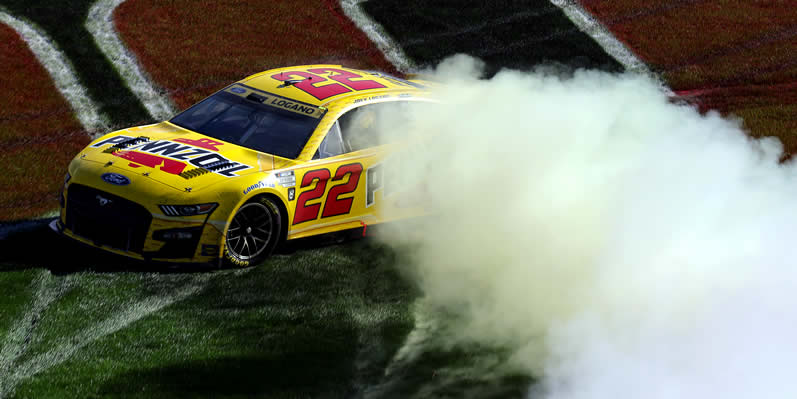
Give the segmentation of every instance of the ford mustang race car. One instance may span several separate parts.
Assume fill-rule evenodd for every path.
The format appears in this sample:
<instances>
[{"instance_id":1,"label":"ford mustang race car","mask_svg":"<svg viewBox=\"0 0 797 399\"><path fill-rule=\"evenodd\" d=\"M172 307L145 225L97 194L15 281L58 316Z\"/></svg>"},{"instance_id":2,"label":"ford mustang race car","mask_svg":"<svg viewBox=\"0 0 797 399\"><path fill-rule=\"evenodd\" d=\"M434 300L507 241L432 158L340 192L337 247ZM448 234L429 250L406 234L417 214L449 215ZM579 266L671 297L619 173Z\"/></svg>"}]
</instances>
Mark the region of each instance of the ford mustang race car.
<instances>
[{"instance_id":1,"label":"ford mustang race car","mask_svg":"<svg viewBox=\"0 0 797 399\"><path fill-rule=\"evenodd\" d=\"M50 227L67 237L104 250L139 259L176 262L221 262L244 267L261 262L283 241L370 225L404 217L411 211L391 199L389 188L383 184L383 167L390 145L374 140L373 119L379 107L429 104L430 98L429 83L331 65L314 65L273 69L246 78L219 91L167 121L113 132L94 140L71 161L64 181L59 218Z\"/></svg>"}]
</instances>

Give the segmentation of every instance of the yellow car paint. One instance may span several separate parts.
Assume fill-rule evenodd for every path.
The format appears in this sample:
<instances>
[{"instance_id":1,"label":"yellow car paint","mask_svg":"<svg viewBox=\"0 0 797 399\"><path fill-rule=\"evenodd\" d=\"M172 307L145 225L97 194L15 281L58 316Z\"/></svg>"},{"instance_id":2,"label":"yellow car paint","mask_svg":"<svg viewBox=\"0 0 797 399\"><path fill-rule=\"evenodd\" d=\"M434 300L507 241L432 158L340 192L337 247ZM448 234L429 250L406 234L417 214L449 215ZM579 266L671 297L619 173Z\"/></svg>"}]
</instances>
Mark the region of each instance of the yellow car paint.
<instances>
[{"instance_id":1,"label":"yellow car paint","mask_svg":"<svg viewBox=\"0 0 797 399\"><path fill-rule=\"evenodd\" d=\"M112 132L93 141L74 158L68 167L69 179L64 186L61 213L56 227L63 235L104 250L139 259L174 262L217 262L224 256L227 232L234 215L245 204L260 196L270 196L281 208L284 230L282 239L295 239L376 224L401 217L399 213L386 211L400 208L385 198L381 185L381 166L390 153L389 146L368 148L319 159L313 159L324 139L341 116L353 109L377 103L401 101L429 101L431 83L419 81L407 81L380 74L331 65L307 65L274 69L250 76L219 91L242 98L254 97L265 106L318 119L318 123L295 158L265 153L187 129L169 121ZM174 207L217 203L210 213L185 216L175 214ZM103 206L126 210L118 216L100 212ZM106 242L103 231L114 233L113 242ZM190 235L194 246L179 240ZM418 213L406 208L403 215L410 216ZM113 220L96 220L100 215Z\"/></svg>"}]
</instances>

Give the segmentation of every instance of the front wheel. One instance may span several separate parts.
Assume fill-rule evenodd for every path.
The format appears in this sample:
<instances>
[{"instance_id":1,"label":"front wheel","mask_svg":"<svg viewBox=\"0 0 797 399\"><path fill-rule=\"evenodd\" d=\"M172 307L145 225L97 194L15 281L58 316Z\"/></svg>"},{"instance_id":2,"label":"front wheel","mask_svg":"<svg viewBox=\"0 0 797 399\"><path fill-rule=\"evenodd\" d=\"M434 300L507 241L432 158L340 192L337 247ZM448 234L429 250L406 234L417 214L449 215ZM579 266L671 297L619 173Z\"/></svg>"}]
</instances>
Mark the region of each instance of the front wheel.
<instances>
[{"instance_id":1,"label":"front wheel","mask_svg":"<svg viewBox=\"0 0 797 399\"><path fill-rule=\"evenodd\" d=\"M226 261L235 266L246 267L259 264L272 253L280 240L281 226L281 217L277 205L269 198L261 197L248 202L239 208L232 219L225 235L225 247L224 254Z\"/></svg>"}]
</instances>

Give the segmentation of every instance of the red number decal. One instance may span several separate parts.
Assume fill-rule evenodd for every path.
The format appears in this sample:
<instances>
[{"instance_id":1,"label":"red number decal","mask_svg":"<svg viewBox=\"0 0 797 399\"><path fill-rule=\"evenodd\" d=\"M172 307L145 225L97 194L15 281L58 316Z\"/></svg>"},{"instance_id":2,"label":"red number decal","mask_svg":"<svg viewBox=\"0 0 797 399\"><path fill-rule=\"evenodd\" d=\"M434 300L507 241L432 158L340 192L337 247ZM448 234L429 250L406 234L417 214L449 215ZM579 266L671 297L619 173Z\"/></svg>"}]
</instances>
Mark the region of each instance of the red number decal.
<instances>
[{"instance_id":1,"label":"red number decal","mask_svg":"<svg viewBox=\"0 0 797 399\"><path fill-rule=\"evenodd\" d=\"M298 196L296 210L294 217L293 225L316 219L318 215L321 204L320 203L309 205L305 203L320 198L324 195L327 181L330 177L330 172L326 169L318 169L306 173L302 179L301 188L309 187L315 181L317 181L316 188L306 191Z\"/></svg>"},{"instance_id":2,"label":"red number decal","mask_svg":"<svg viewBox=\"0 0 797 399\"><path fill-rule=\"evenodd\" d=\"M323 100L329 97L349 92L352 90L338 83L333 83L320 86L317 85L327 81L326 78L313 74L301 71L291 71L272 75L271 78L281 81L286 81L299 78L305 78L293 86L311 95L319 100Z\"/></svg>"},{"instance_id":3,"label":"red number decal","mask_svg":"<svg viewBox=\"0 0 797 399\"><path fill-rule=\"evenodd\" d=\"M357 91L370 89L387 88L384 85L373 80L366 79L362 76L354 73L339 69L333 68L318 68L308 70L310 73L302 71L294 71L278 73L271 76L274 80L283 81L300 78L305 78L293 86L311 95L317 99L322 100L337 95L346 93L353 90ZM318 74L329 74L328 78L338 82L320 86L318 85L329 80Z\"/></svg>"},{"instance_id":4,"label":"red number decal","mask_svg":"<svg viewBox=\"0 0 797 399\"><path fill-rule=\"evenodd\" d=\"M322 218L330 217L350 213L353 201L353 197L343 198L338 198L342 195L353 193L357 188L363 167L360 163L357 163L340 166L337 170L335 176L331 181L338 181L342 180L349 174L348 182L332 187L329 192L322 214Z\"/></svg>"},{"instance_id":5,"label":"red number decal","mask_svg":"<svg viewBox=\"0 0 797 399\"><path fill-rule=\"evenodd\" d=\"M331 181L340 181L348 177L348 182L330 188L321 217L323 218L347 214L351 211L354 197L338 198L342 195L351 194L357 189L363 167L359 162L340 166ZM330 171L326 169L319 169L307 172L303 177L300 188L308 187L317 181L315 187L300 194L298 198L293 225L317 219L322 203L307 205L307 201L312 201L320 198L324 195L327 183L330 178Z\"/></svg>"},{"instance_id":6,"label":"red number decal","mask_svg":"<svg viewBox=\"0 0 797 399\"><path fill-rule=\"evenodd\" d=\"M381 88L385 88L387 87L378 82L371 80L351 80L358 78L362 79L363 76L343 70L332 68L318 68L307 70L310 72L318 74L329 74L329 78L345 85L357 91L364 90Z\"/></svg>"}]
</instances>

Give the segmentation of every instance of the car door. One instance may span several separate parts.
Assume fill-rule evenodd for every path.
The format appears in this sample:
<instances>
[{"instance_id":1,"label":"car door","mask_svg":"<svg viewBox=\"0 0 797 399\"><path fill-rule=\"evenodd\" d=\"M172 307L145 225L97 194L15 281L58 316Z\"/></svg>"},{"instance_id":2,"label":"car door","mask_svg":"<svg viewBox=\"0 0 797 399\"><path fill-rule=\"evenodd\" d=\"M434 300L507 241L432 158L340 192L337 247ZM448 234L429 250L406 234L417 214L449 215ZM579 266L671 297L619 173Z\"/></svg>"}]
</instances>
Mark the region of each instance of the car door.
<instances>
[{"instance_id":1,"label":"car door","mask_svg":"<svg viewBox=\"0 0 797 399\"><path fill-rule=\"evenodd\" d=\"M354 128L353 122L358 122L354 116L365 115L367 106L363 106L347 112L333 123L312 160L296 170L296 197L293 204L294 210L289 231L289 238L295 238L345 229L360 227L377 222L374 211L373 201L369 201L368 178L368 170L377 165L385 150L375 143L366 143L362 141L350 142L345 139L344 128L350 133ZM349 133L348 138L353 139Z\"/></svg>"},{"instance_id":2,"label":"car door","mask_svg":"<svg viewBox=\"0 0 797 399\"><path fill-rule=\"evenodd\" d=\"M339 117L332 125L319 146L313 160L297 171L295 210L290 232L291 236L313 234L350 228L421 215L423 211L421 204L423 191L415 187L419 182L407 182L407 176L402 171L412 159L410 155L420 149L407 142L399 117L395 119L396 113L406 112L411 101L394 101L368 104L350 110ZM383 124L377 123L389 113L392 125L387 133Z\"/></svg>"}]
</instances>

